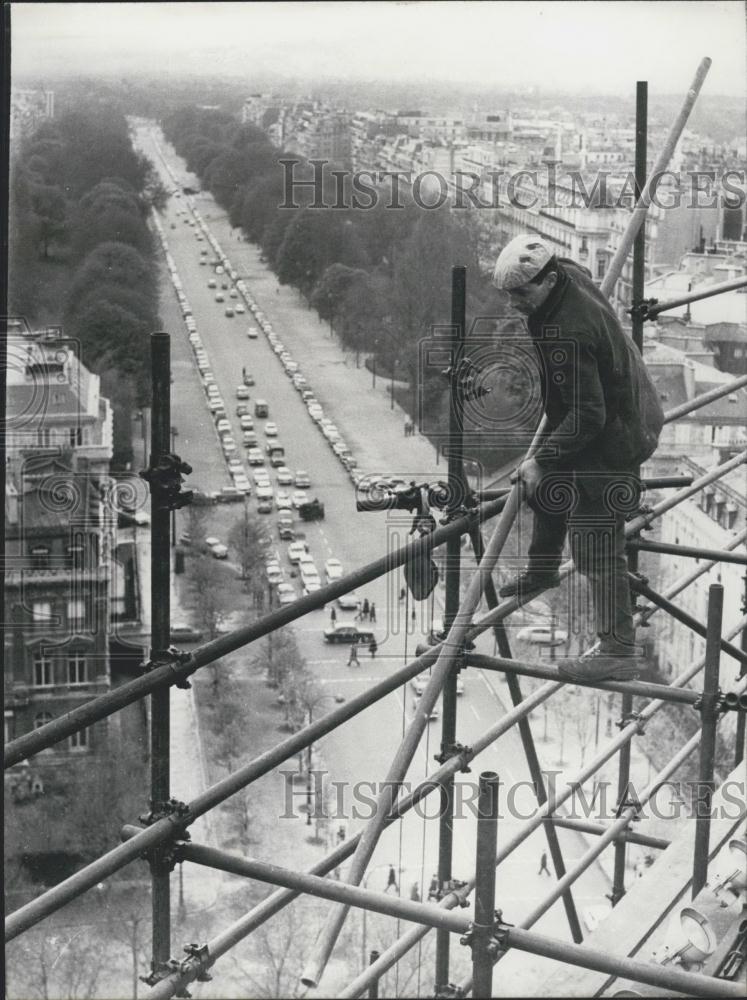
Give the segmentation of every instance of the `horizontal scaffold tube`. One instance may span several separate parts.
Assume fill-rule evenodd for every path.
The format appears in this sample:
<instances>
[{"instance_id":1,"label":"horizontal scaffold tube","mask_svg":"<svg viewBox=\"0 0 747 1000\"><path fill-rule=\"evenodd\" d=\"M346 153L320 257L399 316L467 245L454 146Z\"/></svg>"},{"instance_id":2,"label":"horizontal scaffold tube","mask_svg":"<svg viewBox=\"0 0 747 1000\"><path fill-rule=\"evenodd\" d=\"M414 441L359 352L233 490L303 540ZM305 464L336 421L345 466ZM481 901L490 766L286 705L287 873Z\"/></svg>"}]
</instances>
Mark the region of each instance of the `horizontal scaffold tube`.
<instances>
[{"instance_id":1,"label":"horizontal scaffold tube","mask_svg":"<svg viewBox=\"0 0 747 1000\"><path fill-rule=\"evenodd\" d=\"M662 312L677 308L683 305L727 292L739 289L747 285L747 276L742 276L741 278L706 286L678 298L662 302L655 301L647 306L648 319L654 319Z\"/></svg>"},{"instance_id":2,"label":"horizontal scaffold tube","mask_svg":"<svg viewBox=\"0 0 747 1000\"><path fill-rule=\"evenodd\" d=\"M627 545L638 550L679 556L688 558L705 559L715 562L728 562L747 566L747 554L735 553L725 549L721 550L704 548L659 542L632 540Z\"/></svg>"},{"instance_id":3,"label":"horizontal scaffold tube","mask_svg":"<svg viewBox=\"0 0 747 1000\"><path fill-rule=\"evenodd\" d=\"M145 675L91 701L53 721L8 743L4 749L4 765L6 769L47 747L142 698L165 684L174 684L187 678L198 669L306 615L309 611L320 609L338 597L401 566L411 557L443 544L452 535L467 534L476 517L481 523L502 511L506 501L500 499L481 505L475 515L460 518L429 535L394 550L383 557L323 588L248 625L196 648L185 662L156 666Z\"/></svg>"},{"instance_id":4,"label":"horizontal scaffold tube","mask_svg":"<svg viewBox=\"0 0 747 1000\"><path fill-rule=\"evenodd\" d=\"M686 689L676 689L667 685L636 681L593 681L573 680L574 685L631 694L636 696L650 698L658 697L665 701L683 704L694 705L700 698L700 693ZM500 672L529 676L566 683L567 679L560 674L559 667L545 664L525 662L473 653L467 653L464 660L468 666Z\"/></svg>"},{"instance_id":5,"label":"horizontal scaffold tube","mask_svg":"<svg viewBox=\"0 0 747 1000\"><path fill-rule=\"evenodd\" d=\"M184 849L185 858L195 863L334 901L461 934L470 930L471 917L453 912L432 904L407 900L340 881L296 872L268 863L232 855L226 852L196 844L188 844ZM536 954L555 957L580 967L600 971L652 985L681 991L687 995L705 997L743 997L741 986L697 974L668 969L660 965L626 958L616 958L605 952L582 945L573 945L508 926L505 945Z\"/></svg>"},{"instance_id":6,"label":"horizontal scaffold tube","mask_svg":"<svg viewBox=\"0 0 747 1000\"><path fill-rule=\"evenodd\" d=\"M591 822L573 817L554 815L552 821L555 826L593 835L605 834L608 828L603 824ZM663 851L671 845L669 840L645 834L632 830L624 830L616 834L616 839L621 839L633 844Z\"/></svg>"}]
</instances>

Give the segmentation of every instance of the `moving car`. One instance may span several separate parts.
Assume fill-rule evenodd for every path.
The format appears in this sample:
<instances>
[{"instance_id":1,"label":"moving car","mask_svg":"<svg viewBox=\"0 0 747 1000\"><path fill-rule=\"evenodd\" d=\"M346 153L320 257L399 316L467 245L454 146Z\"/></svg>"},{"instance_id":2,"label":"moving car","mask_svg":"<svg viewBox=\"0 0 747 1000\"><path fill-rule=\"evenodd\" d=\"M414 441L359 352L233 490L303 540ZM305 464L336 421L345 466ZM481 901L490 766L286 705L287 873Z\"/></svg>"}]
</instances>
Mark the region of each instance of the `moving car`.
<instances>
[{"instance_id":1,"label":"moving car","mask_svg":"<svg viewBox=\"0 0 747 1000\"><path fill-rule=\"evenodd\" d=\"M225 486L221 488L221 490L216 492L214 496L215 501L219 503L224 502L231 502L243 500L244 494L235 486Z\"/></svg>"},{"instance_id":2,"label":"moving car","mask_svg":"<svg viewBox=\"0 0 747 1000\"><path fill-rule=\"evenodd\" d=\"M338 623L337 624L324 630L324 640L329 643L369 643L374 637L374 632L360 629L354 624Z\"/></svg>"},{"instance_id":3,"label":"moving car","mask_svg":"<svg viewBox=\"0 0 747 1000\"><path fill-rule=\"evenodd\" d=\"M297 489L293 494L292 499L292 503L295 508L298 509L309 502L309 496L305 491Z\"/></svg>"},{"instance_id":4,"label":"moving car","mask_svg":"<svg viewBox=\"0 0 747 1000\"><path fill-rule=\"evenodd\" d=\"M231 307L227 307L225 310L225 316L231 319L234 315L234 309Z\"/></svg>"},{"instance_id":5,"label":"moving car","mask_svg":"<svg viewBox=\"0 0 747 1000\"><path fill-rule=\"evenodd\" d=\"M297 541L293 541L288 547L288 555L289 561L293 564L298 564L303 554L308 552L305 541Z\"/></svg>"},{"instance_id":6,"label":"moving car","mask_svg":"<svg viewBox=\"0 0 747 1000\"><path fill-rule=\"evenodd\" d=\"M245 306L241 303L240 302L236 304L235 309L236 314L245 314L246 312Z\"/></svg>"},{"instance_id":7,"label":"moving car","mask_svg":"<svg viewBox=\"0 0 747 1000\"><path fill-rule=\"evenodd\" d=\"M252 387L255 385L255 380L253 375L249 372L244 372L243 377L243 382L245 386Z\"/></svg>"},{"instance_id":8,"label":"moving car","mask_svg":"<svg viewBox=\"0 0 747 1000\"><path fill-rule=\"evenodd\" d=\"M248 389L246 385L242 384L236 388L236 398L240 400L250 400L250 394Z\"/></svg>"},{"instance_id":9,"label":"moving car","mask_svg":"<svg viewBox=\"0 0 747 1000\"><path fill-rule=\"evenodd\" d=\"M221 303L225 301L225 296L221 293L223 292L217 292L215 296L215 301L219 303Z\"/></svg>"},{"instance_id":10,"label":"moving car","mask_svg":"<svg viewBox=\"0 0 747 1000\"><path fill-rule=\"evenodd\" d=\"M259 448L253 447L248 450L247 459L250 465L255 466L264 465L264 456Z\"/></svg>"},{"instance_id":11,"label":"moving car","mask_svg":"<svg viewBox=\"0 0 747 1000\"><path fill-rule=\"evenodd\" d=\"M236 414L239 418L249 415L249 407L245 403L241 403L236 406ZM253 423L251 426L253 427Z\"/></svg>"},{"instance_id":12,"label":"moving car","mask_svg":"<svg viewBox=\"0 0 747 1000\"><path fill-rule=\"evenodd\" d=\"M228 549L223 543L219 543L211 547L211 551L214 558L219 559L226 559L228 554Z\"/></svg>"},{"instance_id":13,"label":"moving car","mask_svg":"<svg viewBox=\"0 0 747 1000\"><path fill-rule=\"evenodd\" d=\"M330 583L341 578L343 575L343 568L341 562L335 558L329 558L325 563L324 567L327 583Z\"/></svg>"},{"instance_id":14,"label":"moving car","mask_svg":"<svg viewBox=\"0 0 747 1000\"><path fill-rule=\"evenodd\" d=\"M265 426L265 435L268 437L276 437L278 433L277 425L273 422L268 422Z\"/></svg>"},{"instance_id":15,"label":"moving car","mask_svg":"<svg viewBox=\"0 0 747 1000\"><path fill-rule=\"evenodd\" d=\"M425 689L431 675L428 670L411 679L410 683L416 695L420 697ZM461 696L464 692L464 682L460 673L456 680L456 694Z\"/></svg>"},{"instance_id":16,"label":"moving car","mask_svg":"<svg viewBox=\"0 0 747 1000\"><path fill-rule=\"evenodd\" d=\"M247 448L257 448L258 444L258 440L255 431L244 431L242 438L243 445Z\"/></svg>"},{"instance_id":17,"label":"moving car","mask_svg":"<svg viewBox=\"0 0 747 1000\"><path fill-rule=\"evenodd\" d=\"M272 512L273 507L273 503L271 499L258 499L257 509L258 513L268 514Z\"/></svg>"},{"instance_id":18,"label":"moving car","mask_svg":"<svg viewBox=\"0 0 747 1000\"><path fill-rule=\"evenodd\" d=\"M343 610L357 610L362 602L354 590L353 590L337 598L337 605Z\"/></svg>"},{"instance_id":19,"label":"moving car","mask_svg":"<svg viewBox=\"0 0 747 1000\"><path fill-rule=\"evenodd\" d=\"M278 467L276 473L278 486L288 486L293 485L293 476L290 470L287 466L281 465L283 466Z\"/></svg>"},{"instance_id":20,"label":"moving car","mask_svg":"<svg viewBox=\"0 0 747 1000\"><path fill-rule=\"evenodd\" d=\"M309 474L304 470L297 470L295 474L294 483L295 487L299 490L308 489L311 484Z\"/></svg>"},{"instance_id":21,"label":"moving car","mask_svg":"<svg viewBox=\"0 0 747 1000\"><path fill-rule=\"evenodd\" d=\"M256 417L261 418L267 418L269 415L269 407L268 402L262 399L255 400L254 412Z\"/></svg>"},{"instance_id":22,"label":"moving car","mask_svg":"<svg viewBox=\"0 0 747 1000\"><path fill-rule=\"evenodd\" d=\"M292 509L292 505L289 495L284 491L278 491L276 498L276 507L279 511L282 510L290 511Z\"/></svg>"},{"instance_id":23,"label":"moving car","mask_svg":"<svg viewBox=\"0 0 747 1000\"><path fill-rule=\"evenodd\" d=\"M239 423L243 431L250 431L254 430L254 423L252 418L247 411L246 413L240 415L240 419Z\"/></svg>"},{"instance_id":24,"label":"moving car","mask_svg":"<svg viewBox=\"0 0 747 1000\"><path fill-rule=\"evenodd\" d=\"M247 335L248 339L258 339L259 332L257 328L253 326L249 326L247 330Z\"/></svg>"}]
</instances>

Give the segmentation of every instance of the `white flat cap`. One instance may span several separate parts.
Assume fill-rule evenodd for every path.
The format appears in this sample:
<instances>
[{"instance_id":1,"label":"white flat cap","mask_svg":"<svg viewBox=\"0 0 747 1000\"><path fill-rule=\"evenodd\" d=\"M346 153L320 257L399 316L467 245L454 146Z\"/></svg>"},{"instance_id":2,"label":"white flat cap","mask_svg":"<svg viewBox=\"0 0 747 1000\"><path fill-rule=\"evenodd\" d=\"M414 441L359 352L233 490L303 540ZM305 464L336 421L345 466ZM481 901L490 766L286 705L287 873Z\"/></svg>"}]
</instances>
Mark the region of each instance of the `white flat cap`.
<instances>
[{"instance_id":1,"label":"white flat cap","mask_svg":"<svg viewBox=\"0 0 747 1000\"><path fill-rule=\"evenodd\" d=\"M521 286L537 275L553 256L553 251L543 239L532 234L518 236L509 242L497 258L493 276L493 283L498 289L507 290Z\"/></svg>"}]
</instances>

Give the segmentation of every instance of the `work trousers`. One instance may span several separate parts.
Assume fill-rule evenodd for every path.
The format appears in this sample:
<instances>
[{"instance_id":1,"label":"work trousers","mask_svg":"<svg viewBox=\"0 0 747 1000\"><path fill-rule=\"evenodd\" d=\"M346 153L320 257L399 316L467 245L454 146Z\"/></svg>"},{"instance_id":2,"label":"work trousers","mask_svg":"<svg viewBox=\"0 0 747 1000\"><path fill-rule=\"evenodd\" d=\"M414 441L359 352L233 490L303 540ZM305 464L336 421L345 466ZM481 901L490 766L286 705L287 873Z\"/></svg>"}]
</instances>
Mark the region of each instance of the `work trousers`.
<instances>
[{"instance_id":1,"label":"work trousers","mask_svg":"<svg viewBox=\"0 0 747 1000\"><path fill-rule=\"evenodd\" d=\"M571 554L577 571L587 578L590 586L595 628L603 652L630 652L635 640L624 536L625 515L638 509L640 482L633 472L599 475L588 473L546 473L529 504L533 512L533 528L529 554L529 569L541 572L555 572L561 564L564 542L568 535ZM571 601L577 601L571 589ZM578 603L573 610L581 611Z\"/></svg>"}]
</instances>

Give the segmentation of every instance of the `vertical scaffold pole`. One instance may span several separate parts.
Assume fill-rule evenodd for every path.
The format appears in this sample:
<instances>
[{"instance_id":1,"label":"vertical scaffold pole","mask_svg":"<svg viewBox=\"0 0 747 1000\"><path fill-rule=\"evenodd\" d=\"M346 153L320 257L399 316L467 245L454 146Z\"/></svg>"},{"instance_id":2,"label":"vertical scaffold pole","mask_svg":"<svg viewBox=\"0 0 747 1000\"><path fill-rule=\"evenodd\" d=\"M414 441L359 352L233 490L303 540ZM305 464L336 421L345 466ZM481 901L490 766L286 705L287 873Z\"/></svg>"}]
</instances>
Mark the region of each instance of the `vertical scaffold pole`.
<instances>
[{"instance_id":1,"label":"vertical scaffold pole","mask_svg":"<svg viewBox=\"0 0 747 1000\"><path fill-rule=\"evenodd\" d=\"M452 506L457 509L463 501L465 485L463 463L463 410L460 380L466 334L466 267L456 265L452 270L450 414L449 426L448 485ZM438 878L442 889L452 876L454 781L453 776L442 785L439 830ZM448 632L459 608L460 598L460 537L454 536L447 541L446 554L444 627ZM445 681L442 697L442 709L441 758L445 760L452 752L456 739L456 717L457 709L456 678L456 664ZM438 929L436 939L435 995L449 983L449 953L451 936L448 930Z\"/></svg>"},{"instance_id":2,"label":"vertical scaffold pole","mask_svg":"<svg viewBox=\"0 0 747 1000\"><path fill-rule=\"evenodd\" d=\"M369 987L368 994L369 1000L378 1000L379 994L379 980L375 979ZM369 965L373 965L378 959L380 955L379 951L374 949L370 951L369 961Z\"/></svg>"},{"instance_id":3,"label":"vertical scaffold pole","mask_svg":"<svg viewBox=\"0 0 747 1000\"><path fill-rule=\"evenodd\" d=\"M709 848L711 803L715 788L714 771L718 714L718 700L721 632L723 611L723 587L719 584L712 584L709 588L703 694L700 702L701 731L698 784L696 790L696 822L693 864L692 899L698 894L705 884L707 876Z\"/></svg>"},{"instance_id":4,"label":"vertical scaffold pole","mask_svg":"<svg viewBox=\"0 0 747 1000\"><path fill-rule=\"evenodd\" d=\"M745 748L745 713L741 711L737 713L736 732L736 740L734 766L736 768L741 764L744 758ZM743 579L744 588L743 595L742 614L747 614L747 572ZM747 625L741 629L741 638L740 645L743 652L747 653ZM740 668L739 679L741 680L747 672L747 667L743 663Z\"/></svg>"},{"instance_id":5,"label":"vertical scaffold pole","mask_svg":"<svg viewBox=\"0 0 747 1000\"><path fill-rule=\"evenodd\" d=\"M632 298L632 338L638 350L642 352L643 342L643 323L640 312L635 308L644 298L645 275L646 230L645 218L636 235L633 247ZM638 81L636 87L636 121L635 176L636 200L640 199L647 179L647 110L648 88L647 81ZM612 906L616 905L625 893L626 840L621 839L615 842L613 883L610 895ZM626 796L630 778L631 743L627 742L619 753L617 801L621 802ZM621 716L623 720L629 717L633 707L633 697L625 693L621 698ZM628 551L628 567L631 574L638 571L638 551L631 547ZM631 593L631 602L636 600Z\"/></svg>"},{"instance_id":6,"label":"vertical scaffold pole","mask_svg":"<svg viewBox=\"0 0 747 1000\"><path fill-rule=\"evenodd\" d=\"M477 1000L492 997L492 977L495 954L492 938L492 929L495 922L495 894L499 785L499 776L495 772L485 771L479 775L479 787L477 821L475 912L472 941L472 959L473 977L472 996Z\"/></svg>"},{"instance_id":7,"label":"vertical scaffold pole","mask_svg":"<svg viewBox=\"0 0 747 1000\"><path fill-rule=\"evenodd\" d=\"M518 722L519 733L538 805L543 806L547 800L547 792L529 720L525 715ZM565 875L566 870L556 828L550 816L543 823L549 850L556 876L559 881ZM562 898L572 938L575 943L582 943L583 934L570 887L564 891ZM501 657L511 660L512 654L504 623L499 621L492 629ZM505 676L512 703L516 707L522 702L523 696L518 676L508 671ZM485 596L488 609L493 610L499 603L492 576L485 579ZM484 550L484 545L478 526L471 533L471 539L476 561L480 563Z\"/></svg>"},{"instance_id":8,"label":"vertical scaffold pole","mask_svg":"<svg viewBox=\"0 0 747 1000\"><path fill-rule=\"evenodd\" d=\"M151 479L151 662L158 662L170 645L170 583L169 510L164 502L157 479ZM152 408L150 469L156 469L170 450L171 407L170 402L170 336L163 332L155 332L151 338L152 382ZM150 752L151 756L151 812L155 814L161 811L170 799L170 688L166 686L151 694ZM168 868L152 860L152 970L155 974L167 964L171 952L170 901L170 875Z\"/></svg>"}]
</instances>

